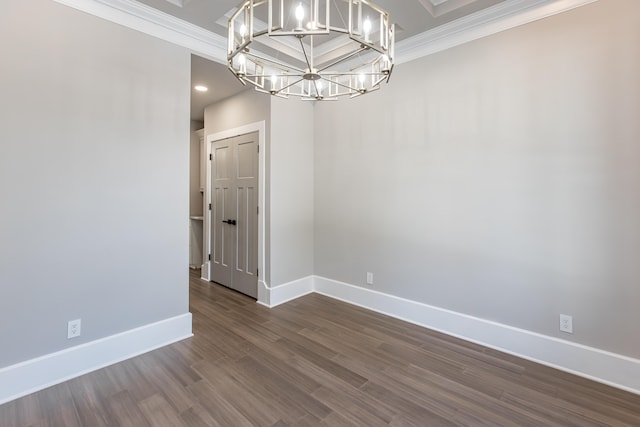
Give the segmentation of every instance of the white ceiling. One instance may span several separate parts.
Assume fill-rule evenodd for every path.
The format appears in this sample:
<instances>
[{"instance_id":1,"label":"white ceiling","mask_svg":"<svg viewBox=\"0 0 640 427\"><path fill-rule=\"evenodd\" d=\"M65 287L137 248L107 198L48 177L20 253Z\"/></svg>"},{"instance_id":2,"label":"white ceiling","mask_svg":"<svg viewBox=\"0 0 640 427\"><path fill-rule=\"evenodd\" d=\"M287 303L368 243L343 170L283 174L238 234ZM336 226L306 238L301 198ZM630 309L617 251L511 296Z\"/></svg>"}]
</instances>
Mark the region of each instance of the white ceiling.
<instances>
[{"instance_id":1,"label":"white ceiling","mask_svg":"<svg viewBox=\"0 0 640 427\"><path fill-rule=\"evenodd\" d=\"M374 0L376 4L387 10L390 14L392 22L398 25L401 29L396 36L397 41L407 38L476 12L505 1L506 0ZM139 0L138 1L166 13L220 35L226 37L226 31L224 15L239 5L240 1L235 0Z\"/></svg>"},{"instance_id":2,"label":"white ceiling","mask_svg":"<svg viewBox=\"0 0 640 427\"><path fill-rule=\"evenodd\" d=\"M224 66L226 55L226 20L223 16L239 5L240 0L54 0L189 48L193 52L218 62L213 62L194 55L192 62L192 86L200 83L209 87L209 91L203 94L192 90L192 120L202 120L204 107L246 89ZM482 37L577 7L598 0L373 0L376 4L389 11L392 22L396 24L396 63L402 63Z\"/></svg>"},{"instance_id":3,"label":"white ceiling","mask_svg":"<svg viewBox=\"0 0 640 427\"><path fill-rule=\"evenodd\" d=\"M492 6L505 0L377 0L376 4L389 11L393 23L397 25L397 41L399 41ZM224 66L194 55L192 61L192 81L191 120L203 120L204 110L206 106L246 89ZM225 15L239 4L239 0L138 0L142 3L222 36L226 36ZM196 85L203 85L209 88L207 93L197 92L192 87Z\"/></svg>"},{"instance_id":4,"label":"white ceiling","mask_svg":"<svg viewBox=\"0 0 640 427\"><path fill-rule=\"evenodd\" d=\"M398 26L396 36L399 41L494 5L505 0L377 0L375 3L389 11L392 21ZM246 89L224 66L194 55L192 61L191 120L203 120L204 110L206 106ZM142 3L222 36L226 37L226 14L238 5L238 0L137 0ZM205 93L198 92L192 88L196 85L208 86L209 91ZM452 10L448 12L442 12L445 5Z\"/></svg>"},{"instance_id":5,"label":"white ceiling","mask_svg":"<svg viewBox=\"0 0 640 427\"><path fill-rule=\"evenodd\" d=\"M249 86L243 86L235 76L223 65L203 58L196 55L192 55L191 70L192 85L191 90L191 120L203 121L205 107L219 101L250 88ZM210 89L206 92L198 92L193 88L197 85L202 85Z\"/></svg>"}]
</instances>

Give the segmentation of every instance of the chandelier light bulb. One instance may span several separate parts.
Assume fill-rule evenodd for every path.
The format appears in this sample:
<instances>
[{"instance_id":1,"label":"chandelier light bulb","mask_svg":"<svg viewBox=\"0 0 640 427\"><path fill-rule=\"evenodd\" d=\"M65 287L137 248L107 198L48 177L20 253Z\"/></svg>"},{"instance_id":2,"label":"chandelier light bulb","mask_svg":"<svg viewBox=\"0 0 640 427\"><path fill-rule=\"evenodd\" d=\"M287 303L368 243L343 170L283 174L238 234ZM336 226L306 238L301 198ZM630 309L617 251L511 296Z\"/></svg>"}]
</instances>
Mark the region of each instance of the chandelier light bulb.
<instances>
[{"instance_id":1,"label":"chandelier light bulb","mask_svg":"<svg viewBox=\"0 0 640 427\"><path fill-rule=\"evenodd\" d=\"M388 55L384 54L381 59L382 59L382 72L386 74L389 74L390 70L390 59Z\"/></svg>"},{"instance_id":2,"label":"chandelier light bulb","mask_svg":"<svg viewBox=\"0 0 640 427\"><path fill-rule=\"evenodd\" d=\"M363 29L365 41L369 41L369 37L372 25L370 20L367 17L363 23Z\"/></svg>"},{"instance_id":3,"label":"chandelier light bulb","mask_svg":"<svg viewBox=\"0 0 640 427\"><path fill-rule=\"evenodd\" d=\"M242 24L240 27L239 31L241 38L241 43L244 44L246 40L245 41L245 37L247 33L247 28L245 24Z\"/></svg>"},{"instance_id":4,"label":"chandelier light bulb","mask_svg":"<svg viewBox=\"0 0 640 427\"><path fill-rule=\"evenodd\" d=\"M237 60L239 68L238 75L242 77L246 76L246 59L245 55L241 53L241 54L238 55Z\"/></svg>"},{"instance_id":5,"label":"chandelier light bulb","mask_svg":"<svg viewBox=\"0 0 640 427\"><path fill-rule=\"evenodd\" d=\"M323 82L320 80L316 81L315 80L315 85L316 93L315 98L316 100L320 100L324 99L324 97L322 93L323 89Z\"/></svg>"},{"instance_id":6,"label":"chandelier light bulb","mask_svg":"<svg viewBox=\"0 0 640 427\"><path fill-rule=\"evenodd\" d=\"M295 10L295 16L298 22L298 28L302 28L302 22L304 18L304 9L302 5L302 3L299 3Z\"/></svg>"},{"instance_id":7,"label":"chandelier light bulb","mask_svg":"<svg viewBox=\"0 0 640 427\"><path fill-rule=\"evenodd\" d=\"M358 76L359 84L358 92L364 93L366 92L365 87L365 82L366 78L365 74L361 72Z\"/></svg>"}]
</instances>

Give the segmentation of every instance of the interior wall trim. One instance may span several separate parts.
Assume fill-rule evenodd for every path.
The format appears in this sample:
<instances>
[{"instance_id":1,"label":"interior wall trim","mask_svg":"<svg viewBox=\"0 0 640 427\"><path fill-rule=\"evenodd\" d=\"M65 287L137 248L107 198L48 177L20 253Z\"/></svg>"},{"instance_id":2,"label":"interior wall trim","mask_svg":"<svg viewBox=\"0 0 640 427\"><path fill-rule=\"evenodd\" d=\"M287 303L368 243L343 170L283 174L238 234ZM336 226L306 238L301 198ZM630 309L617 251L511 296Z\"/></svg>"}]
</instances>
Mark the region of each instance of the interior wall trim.
<instances>
[{"instance_id":1,"label":"interior wall trim","mask_svg":"<svg viewBox=\"0 0 640 427\"><path fill-rule=\"evenodd\" d=\"M401 41L396 44L396 65L423 57L478 39L557 14L594 2L599 0L508 0L494 6L443 25Z\"/></svg>"},{"instance_id":2,"label":"interior wall trim","mask_svg":"<svg viewBox=\"0 0 640 427\"><path fill-rule=\"evenodd\" d=\"M139 2L132 0L52 0L87 13L141 32L188 49L200 56L226 65L227 47L226 38Z\"/></svg>"},{"instance_id":3,"label":"interior wall trim","mask_svg":"<svg viewBox=\"0 0 640 427\"><path fill-rule=\"evenodd\" d=\"M314 292L314 276L309 276L270 288L264 287L264 291L267 296L263 299L258 298L258 303L271 308L275 307L297 298Z\"/></svg>"},{"instance_id":4,"label":"interior wall trim","mask_svg":"<svg viewBox=\"0 0 640 427\"><path fill-rule=\"evenodd\" d=\"M396 64L407 62L435 53L484 37L588 4L599 0L507 0L494 6L401 41L396 44ZM60 3L189 49L194 53L224 65L227 65L227 38L133 0L53 0Z\"/></svg>"},{"instance_id":5,"label":"interior wall trim","mask_svg":"<svg viewBox=\"0 0 640 427\"><path fill-rule=\"evenodd\" d=\"M258 292L257 303L272 309L270 296L271 292L271 289L265 280L259 279L258 282Z\"/></svg>"},{"instance_id":6,"label":"interior wall trim","mask_svg":"<svg viewBox=\"0 0 640 427\"><path fill-rule=\"evenodd\" d=\"M272 299L269 306L273 307L312 292L320 294L424 327L491 348L516 356L640 395L640 360L611 352L491 321L441 308L319 276L311 276L277 287L271 288L271 292L279 292L279 288L283 288L276 298Z\"/></svg>"},{"instance_id":7,"label":"interior wall trim","mask_svg":"<svg viewBox=\"0 0 640 427\"><path fill-rule=\"evenodd\" d=\"M26 361L0 369L0 405L13 400L88 373L173 343L193 336L192 331L192 317L191 312L150 324L100 339Z\"/></svg>"}]
</instances>

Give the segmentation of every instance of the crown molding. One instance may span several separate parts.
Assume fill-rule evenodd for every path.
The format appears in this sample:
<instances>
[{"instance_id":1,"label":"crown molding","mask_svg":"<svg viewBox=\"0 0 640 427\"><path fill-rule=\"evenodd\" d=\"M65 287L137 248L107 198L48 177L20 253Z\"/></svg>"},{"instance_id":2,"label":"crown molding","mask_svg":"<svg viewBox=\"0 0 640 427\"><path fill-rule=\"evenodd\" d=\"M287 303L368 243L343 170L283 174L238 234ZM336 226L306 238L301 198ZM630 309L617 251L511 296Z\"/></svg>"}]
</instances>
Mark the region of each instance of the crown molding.
<instances>
[{"instance_id":1,"label":"crown molding","mask_svg":"<svg viewBox=\"0 0 640 427\"><path fill-rule=\"evenodd\" d=\"M226 38L134 0L53 0L56 2L141 32L186 48L197 54L222 64L226 64L227 46Z\"/></svg>"},{"instance_id":2,"label":"crown molding","mask_svg":"<svg viewBox=\"0 0 640 427\"><path fill-rule=\"evenodd\" d=\"M191 1L192 0L165 0L165 1L174 5L182 8L183 7Z\"/></svg>"},{"instance_id":3,"label":"crown molding","mask_svg":"<svg viewBox=\"0 0 640 427\"><path fill-rule=\"evenodd\" d=\"M507 0L494 6L409 38L396 44L396 63L401 64L512 28L579 7L599 0ZM222 64L226 64L227 47L226 38L134 0L54 0L54 1L186 48L197 54Z\"/></svg>"},{"instance_id":4,"label":"crown molding","mask_svg":"<svg viewBox=\"0 0 640 427\"><path fill-rule=\"evenodd\" d=\"M594 2L599 0L508 0L494 6L409 38L397 43L395 59L396 64L407 62L423 57L481 38L560 13Z\"/></svg>"},{"instance_id":5,"label":"crown molding","mask_svg":"<svg viewBox=\"0 0 640 427\"><path fill-rule=\"evenodd\" d=\"M477 0L418 0L425 9L434 17L438 17L445 14L468 5L476 1Z\"/></svg>"}]
</instances>

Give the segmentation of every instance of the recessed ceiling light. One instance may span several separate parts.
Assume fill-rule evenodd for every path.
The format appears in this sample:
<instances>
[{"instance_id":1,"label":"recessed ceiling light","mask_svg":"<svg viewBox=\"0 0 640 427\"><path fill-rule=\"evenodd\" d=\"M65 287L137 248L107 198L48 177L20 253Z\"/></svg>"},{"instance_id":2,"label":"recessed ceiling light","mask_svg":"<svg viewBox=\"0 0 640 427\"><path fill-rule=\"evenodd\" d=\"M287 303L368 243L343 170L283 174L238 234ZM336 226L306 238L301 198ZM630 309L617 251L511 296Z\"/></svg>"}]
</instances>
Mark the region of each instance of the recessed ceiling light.
<instances>
[{"instance_id":1,"label":"recessed ceiling light","mask_svg":"<svg viewBox=\"0 0 640 427\"><path fill-rule=\"evenodd\" d=\"M206 86L198 85L194 87L195 90L201 92L207 92L208 90L208 88Z\"/></svg>"}]
</instances>

